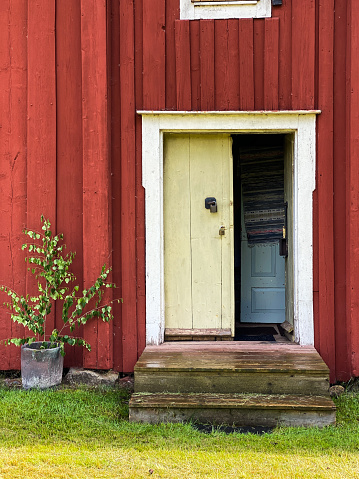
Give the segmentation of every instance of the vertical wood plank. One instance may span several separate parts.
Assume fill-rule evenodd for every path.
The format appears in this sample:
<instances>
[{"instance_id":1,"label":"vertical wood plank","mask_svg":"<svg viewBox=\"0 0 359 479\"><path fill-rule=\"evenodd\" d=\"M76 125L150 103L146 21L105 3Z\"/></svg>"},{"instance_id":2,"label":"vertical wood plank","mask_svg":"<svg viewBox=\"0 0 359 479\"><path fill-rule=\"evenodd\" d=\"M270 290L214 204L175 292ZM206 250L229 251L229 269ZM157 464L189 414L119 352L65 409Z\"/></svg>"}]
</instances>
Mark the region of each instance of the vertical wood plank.
<instances>
[{"instance_id":1,"label":"vertical wood plank","mask_svg":"<svg viewBox=\"0 0 359 479\"><path fill-rule=\"evenodd\" d=\"M347 243L349 247L349 253L346 258L347 276L347 303L350 326L348 328L351 334L349 352L351 359L351 370L352 376L359 376L359 327L359 293L358 289L359 255L358 247L359 227L359 164L357 160L359 156L359 65L358 61L359 41L359 3L354 0L349 0L347 4L348 39L347 62L347 105L348 111L347 124L347 206L349 215L347 221Z\"/></svg>"},{"instance_id":2,"label":"vertical wood plank","mask_svg":"<svg viewBox=\"0 0 359 479\"><path fill-rule=\"evenodd\" d=\"M28 105L27 150L27 227L41 231L40 220L41 213L51 221L53 231L57 231L56 206L57 189L56 184L56 70L55 47L55 0L28 0ZM55 327L55 315L53 311L51 315L47 320L47 334ZM37 290L32 276L28 275L28 292Z\"/></svg>"},{"instance_id":3,"label":"vertical wood plank","mask_svg":"<svg viewBox=\"0 0 359 479\"><path fill-rule=\"evenodd\" d=\"M284 110L290 110L292 107L292 99L291 95L292 87L292 32L292 25L291 0L283 0L283 4L278 7L273 7L272 14L274 18L279 18L279 97L279 109Z\"/></svg>"},{"instance_id":4,"label":"vertical wood plank","mask_svg":"<svg viewBox=\"0 0 359 479\"><path fill-rule=\"evenodd\" d=\"M0 3L0 102L3 107L0 114L1 133L0 138L1 171L0 206L0 222L1 226L0 241L0 284L5 284L14 289L20 294L25 294L25 287L26 265L24 260L25 254L20 250L25 238L21 233L26 223L26 173L27 93L26 89L27 79L27 2L23 0L15 3L7 0ZM20 349L14 346L7 347L0 345L0 369L20 369ZM11 322L6 308L0 308L0 338L21 337L24 332L23 327ZM7 297L1 293L1 302L6 301Z\"/></svg>"},{"instance_id":5,"label":"vertical wood plank","mask_svg":"<svg viewBox=\"0 0 359 479\"><path fill-rule=\"evenodd\" d=\"M11 174L13 161L16 157L10 149L10 140L11 136L2 134L0 138L0 153L2 158L1 167L3 182L5 179L5 187L1 187L0 218L3 231L0 236L0 261L3 266L0 275L1 284L5 284L13 288L13 275L12 266L13 265L11 219L12 201ZM1 127L7 132L11 131L10 101L11 75L11 66L10 17L10 0L0 3L0 95L2 108L1 111ZM11 322L5 308L0 307L0 338L11 338ZM4 370L10 369L10 359L7 351L4 345L0 345L0 360ZM2 301L6 301L7 296L0 292L0 297Z\"/></svg>"},{"instance_id":6,"label":"vertical wood plank","mask_svg":"<svg viewBox=\"0 0 359 479\"><path fill-rule=\"evenodd\" d=\"M121 242L122 274L122 295L124 299L122 308L123 371L132 371L137 359L137 330L136 295L137 291L136 276L136 214L135 193L136 189L135 136L135 92L134 69L134 7L133 0L125 2L120 2L120 23L121 39L127 39L120 42L120 84L121 106Z\"/></svg>"},{"instance_id":7,"label":"vertical wood plank","mask_svg":"<svg viewBox=\"0 0 359 479\"><path fill-rule=\"evenodd\" d=\"M142 186L142 118L137 115L136 118L136 255L137 261L136 265L137 283L137 318L138 332L137 339L138 357L146 346L146 300L145 293L146 289L145 278L145 206L144 189ZM143 105L142 57L143 41L143 27L142 29L143 15L142 0L136 0L135 5L135 93L136 109L142 109Z\"/></svg>"},{"instance_id":8,"label":"vertical wood plank","mask_svg":"<svg viewBox=\"0 0 359 479\"><path fill-rule=\"evenodd\" d=\"M115 297L122 297L122 278L121 273L122 269L121 262L121 216L119 213L121 210L121 106L120 83L120 21L119 2L113 1L111 4L111 106L111 171L112 207L112 237L113 251L112 255L113 265L113 280L117 287L113 293ZM113 369L117 371L123 371L122 324L122 305L115 302L113 306ZM141 33L142 31L142 22L141 24Z\"/></svg>"},{"instance_id":9,"label":"vertical wood plank","mask_svg":"<svg viewBox=\"0 0 359 479\"><path fill-rule=\"evenodd\" d=\"M241 19L239 22L239 43L240 71L240 79L239 83L240 89L240 109L244 111L249 111L254 109L254 38L253 19Z\"/></svg>"},{"instance_id":10,"label":"vertical wood plank","mask_svg":"<svg viewBox=\"0 0 359 479\"><path fill-rule=\"evenodd\" d=\"M334 27L334 2L330 2L330 5L320 2L318 12L319 16L318 47L318 108L323 110L317 121L317 178L318 200L320 207L318 211L318 237L319 249L318 253L319 309L319 350L323 358L330 368L332 373L331 379L335 379L335 349L334 300L334 258L333 215L328 212L333 212L333 79L332 75L333 67Z\"/></svg>"},{"instance_id":11,"label":"vertical wood plank","mask_svg":"<svg viewBox=\"0 0 359 479\"><path fill-rule=\"evenodd\" d=\"M137 295L137 314L138 334L137 338L138 350L138 357L145 348L146 342L146 291L145 276L146 272L145 263L145 194L142 184L142 142L141 117L137 116L136 119L136 251Z\"/></svg>"},{"instance_id":12,"label":"vertical wood plank","mask_svg":"<svg viewBox=\"0 0 359 479\"><path fill-rule=\"evenodd\" d=\"M214 111L214 95L215 91L214 78L214 20L200 20L200 48L201 70L201 110L206 111Z\"/></svg>"},{"instance_id":13,"label":"vertical wood plank","mask_svg":"<svg viewBox=\"0 0 359 479\"><path fill-rule=\"evenodd\" d=\"M110 265L112 260L111 256L112 246L111 235L110 182L109 159L108 112L107 55L107 7L105 3L94 0L81 0L81 33L82 67L83 163L83 259L84 283L85 287L90 286L99 274L104 263ZM92 321L84 327L84 337L92 345L92 353L84 351L84 366L90 368L101 368L106 369L112 367L112 346L113 324ZM104 296L104 302L112 299L112 290L107 290Z\"/></svg>"},{"instance_id":14,"label":"vertical wood plank","mask_svg":"<svg viewBox=\"0 0 359 479\"><path fill-rule=\"evenodd\" d=\"M26 2L22 1L12 5L11 12L11 17L8 28L10 29L10 47L8 51L12 53L10 75L10 87L8 91L11 95L9 112L11 113L11 137L9 147L10 156L9 161L11 172L10 180L11 190L11 226L10 230L11 252L12 285L17 291L25 293L26 264L21 249L24 238L22 231L26 221L26 199L27 184L26 153L27 127L26 122L27 114L26 93L27 77L27 60L26 56L27 52L27 10ZM10 360L10 369L17 369L21 366L19 348L10 345L7 350L7 355ZM20 324L11 323L11 337L19 337L23 335L24 329Z\"/></svg>"},{"instance_id":15,"label":"vertical wood plank","mask_svg":"<svg viewBox=\"0 0 359 479\"><path fill-rule=\"evenodd\" d=\"M229 89L228 93L229 103L229 110L239 110L240 106L240 76L239 53L239 23L237 19L228 19L228 25L229 33L228 38L229 60L228 77L228 81Z\"/></svg>"},{"instance_id":16,"label":"vertical wood plank","mask_svg":"<svg viewBox=\"0 0 359 479\"><path fill-rule=\"evenodd\" d=\"M319 249L318 253L319 305L319 316L320 342L320 353L331 371L333 381L335 377L335 350L334 299L334 246L333 213L333 73L334 25L334 0L319 1L319 21L318 68L318 108L323 111L317 120L317 171L318 209L318 243Z\"/></svg>"},{"instance_id":17,"label":"vertical wood plank","mask_svg":"<svg viewBox=\"0 0 359 479\"><path fill-rule=\"evenodd\" d=\"M82 160L82 129L81 119L82 115L81 86L81 15L80 4L67 0L56 3L56 55L57 115L57 230L63 233L68 250L76 251L76 257L72 268L77 280L77 284L83 284L82 263L83 232L82 227ZM82 365L82 349L68 347L66 351L65 362L66 367ZM61 323L61 305L58 305L56 312L58 328ZM83 336L82 328L77 331L78 336Z\"/></svg>"},{"instance_id":18,"label":"vertical wood plank","mask_svg":"<svg viewBox=\"0 0 359 479\"><path fill-rule=\"evenodd\" d=\"M314 345L316 349L319 349L320 338L320 334L319 321L316 320L316 318L319 318L319 292L317 291L313 291L313 306L314 326L314 335L315 343Z\"/></svg>"},{"instance_id":19,"label":"vertical wood plank","mask_svg":"<svg viewBox=\"0 0 359 479\"><path fill-rule=\"evenodd\" d=\"M189 329L193 327L192 294L192 264L191 241L191 192L190 173L191 169L190 158L190 139L192 135L185 134L181 135L169 135L164 138L164 151L163 188L164 206L163 210L164 222L164 252L165 318L165 328L180 328ZM174 214L178 203L176 198L180 196L183 207Z\"/></svg>"},{"instance_id":20,"label":"vertical wood plank","mask_svg":"<svg viewBox=\"0 0 359 479\"><path fill-rule=\"evenodd\" d=\"M191 110L191 86L190 43L190 21L179 20L175 22L175 35L176 53L175 57L176 61L176 72L175 76L176 80L176 92L177 100L176 104L177 110Z\"/></svg>"},{"instance_id":21,"label":"vertical wood plank","mask_svg":"<svg viewBox=\"0 0 359 479\"><path fill-rule=\"evenodd\" d=\"M166 97L165 92L165 10L165 0L159 0L155 2L151 0L143 0L143 108L150 110L161 110L165 109L165 101Z\"/></svg>"},{"instance_id":22,"label":"vertical wood plank","mask_svg":"<svg viewBox=\"0 0 359 479\"><path fill-rule=\"evenodd\" d=\"M135 92L136 110L143 109L143 74L142 76L143 68L143 0L136 0L134 5L135 19L135 85Z\"/></svg>"},{"instance_id":23,"label":"vertical wood plank","mask_svg":"<svg viewBox=\"0 0 359 479\"><path fill-rule=\"evenodd\" d=\"M318 191L316 188L313 193L313 306L314 328L314 344L318 351L320 347L320 331L319 308L319 243L318 220Z\"/></svg>"},{"instance_id":24,"label":"vertical wood plank","mask_svg":"<svg viewBox=\"0 0 359 479\"><path fill-rule=\"evenodd\" d=\"M318 173L318 165L317 150L316 153L316 170L315 174L316 180L316 187L313 193L313 309L314 331L314 346L318 351L320 348L320 333L321 329L320 326L319 303L319 226L319 222L318 218L319 214L317 179ZM316 4L315 10L316 20L315 18L316 42L318 39L318 28L319 24L318 20L319 18L318 11L319 5ZM316 66L315 73L315 80L317 86L318 66Z\"/></svg>"},{"instance_id":25,"label":"vertical wood plank","mask_svg":"<svg viewBox=\"0 0 359 479\"><path fill-rule=\"evenodd\" d=\"M239 39L238 28L238 20L233 19L229 20L219 20L215 22L215 106L216 110L239 110L239 64L238 43Z\"/></svg>"},{"instance_id":26,"label":"vertical wood plank","mask_svg":"<svg viewBox=\"0 0 359 479\"><path fill-rule=\"evenodd\" d=\"M165 29L166 49L166 59L165 78L166 84L165 88L166 94L166 109L172 110L176 109L176 53L177 55L175 36L175 22L179 17L179 4L178 0L166 0L165 5L166 10L165 15L166 31Z\"/></svg>"},{"instance_id":27,"label":"vertical wood plank","mask_svg":"<svg viewBox=\"0 0 359 479\"><path fill-rule=\"evenodd\" d=\"M228 134L204 135L190 135L189 155L190 215L191 258L190 275L192 286L192 305L193 329L199 329L204 328L203 321L205 321L209 328L231 328L231 306L231 275L229 271L233 271L231 252L233 248L232 237L230 232L218 243L218 233L216 227L219 217L224 224L231 224L231 209L232 201L231 188L232 182L230 173L232 165ZM206 191L214 191L219 204L222 205L218 220L214 215L210 216L206 210L197 206L206 195ZM211 255L211 260L206 260Z\"/></svg>"},{"instance_id":28,"label":"vertical wood plank","mask_svg":"<svg viewBox=\"0 0 359 479\"><path fill-rule=\"evenodd\" d=\"M315 293L319 293L319 247L318 240L319 242L318 221L318 191L316 188L313 193L313 290ZM316 345L319 350L319 335L320 331L319 326L319 316L314 316L314 325L317 329L317 333L315 336Z\"/></svg>"},{"instance_id":29,"label":"vertical wood plank","mask_svg":"<svg viewBox=\"0 0 359 479\"><path fill-rule=\"evenodd\" d=\"M56 229L56 82L55 59L55 0L46 1L29 0L28 5L28 172L28 211L27 218L28 226L39 224L40 216L42 214L51 219L53 228Z\"/></svg>"},{"instance_id":30,"label":"vertical wood plank","mask_svg":"<svg viewBox=\"0 0 359 479\"><path fill-rule=\"evenodd\" d=\"M192 110L196 111L200 110L201 92L201 86L200 63L200 24L198 20L196 21L192 20L190 23L190 30L191 52L191 102Z\"/></svg>"},{"instance_id":31,"label":"vertical wood plank","mask_svg":"<svg viewBox=\"0 0 359 479\"><path fill-rule=\"evenodd\" d=\"M264 108L267 110L278 110L279 86L279 19L275 18L267 18L265 21L265 34L264 65Z\"/></svg>"},{"instance_id":32,"label":"vertical wood plank","mask_svg":"<svg viewBox=\"0 0 359 479\"><path fill-rule=\"evenodd\" d=\"M343 213L346 211L346 126L346 58L347 14L347 4L345 0L335 4L334 53L334 172L334 239L335 249L334 253L335 275L335 317L336 363L336 376L338 381L347 381L351 376L349 346L349 333L350 323L348 319L349 309L346 302L346 257L347 253L346 232L346 225L347 215Z\"/></svg>"},{"instance_id":33,"label":"vertical wood plank","mask_svg":"<svg viewBox=\"0 0 359 479\"><path fill-rule=\"evenodd\" d=\"M260 19L256 19L254 22L254 101L254 105L256 110L260 110L264 109L264 50L265 46L264 41L264 20Z\"/></svg>"},{"instance_id":34,"label":"vertical wood plank","mask_svg":"<svg viewBox=\"0 0 359 479\"><path fill-rule=\"evenodd\" d=\"M293 95L292 100L292 109L314 109L315 67L315 0L305 0L301 2L292 2L292 91Z\"/></svg>"},{"instance_id":35,"label":"vertical wood plank","mask_svg":"<svg viewBox=\"0 0 359 479\"><path fill-rule=\"evenodd\" d=\"M228 20L217 20L214 25L215 44L214 47L214 60L215 66L214 70L215 82L214 80L215 88L215 100L214 104L215 110L229 110L229 101L228 97L229 89L229 37Z\"/></svg>"}]
</instances>

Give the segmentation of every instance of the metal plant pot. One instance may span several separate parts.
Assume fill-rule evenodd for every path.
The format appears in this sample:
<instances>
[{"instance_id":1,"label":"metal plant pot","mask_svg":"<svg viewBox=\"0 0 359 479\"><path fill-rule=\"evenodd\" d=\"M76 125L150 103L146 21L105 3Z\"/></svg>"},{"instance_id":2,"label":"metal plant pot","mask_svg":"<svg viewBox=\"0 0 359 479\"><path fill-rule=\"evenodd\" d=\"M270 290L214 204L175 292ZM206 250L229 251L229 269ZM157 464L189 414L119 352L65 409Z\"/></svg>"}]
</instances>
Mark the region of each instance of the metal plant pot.
<instances>
[{"instance_id":1,"label":"metal plant pot","mask_svg":"<svg viewBox=\"0 0 359 479\"><path fill-rule=\"evenodd\" d=\"M62 380L63 368L63 357L60 352L60 346L53 348L46 349L41 349L44 343L42 342L34 342L30 344L26 344L21 347L21 368L22 384L24 389L36 388L41 389L49 388L60 384Z\"/></svg>"}]
</instances>

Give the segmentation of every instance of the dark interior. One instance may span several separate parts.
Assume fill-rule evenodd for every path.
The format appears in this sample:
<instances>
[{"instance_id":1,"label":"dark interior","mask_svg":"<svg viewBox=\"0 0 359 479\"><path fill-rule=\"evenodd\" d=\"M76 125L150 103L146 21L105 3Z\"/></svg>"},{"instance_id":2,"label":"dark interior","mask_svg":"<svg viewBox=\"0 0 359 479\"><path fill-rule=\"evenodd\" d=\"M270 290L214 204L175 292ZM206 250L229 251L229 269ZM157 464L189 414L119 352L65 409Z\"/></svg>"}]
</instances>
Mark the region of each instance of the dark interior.
<instances>
[{"instance_id":1,"label":"dark interior","mask_svg":"<svg viewBox=\"0 0 359 479\"><path fill-rule=\"evenodd\" d=\"M233 142L233 173L234 221L234 264L235 286L235 310L236 338L246 336L252 337L256 336L256 340L261 336L267 338L274 333L268 325L252 323L251 324L241 322L240 314L241 294L241 204L242 182L242 171L241 156L247 155L253 152L259 153L263 152L264 162L266 155L271 150L279 148L284 149L284 134L232 134ZM254 327L257 331L254 335Z\"/></svg>"}]
</instances>

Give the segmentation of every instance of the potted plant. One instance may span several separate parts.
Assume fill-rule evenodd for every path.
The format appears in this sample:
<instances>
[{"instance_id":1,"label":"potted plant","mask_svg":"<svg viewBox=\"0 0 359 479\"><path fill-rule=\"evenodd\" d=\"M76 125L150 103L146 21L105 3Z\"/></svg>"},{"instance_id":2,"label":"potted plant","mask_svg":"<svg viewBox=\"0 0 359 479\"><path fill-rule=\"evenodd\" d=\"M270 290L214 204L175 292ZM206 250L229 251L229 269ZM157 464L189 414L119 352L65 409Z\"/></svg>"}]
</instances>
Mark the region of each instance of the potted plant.
<instances>
[{"instance_id":1,"label":"potted plant","mask_svg":"<svg viewBox=\"0 0 359 479\"><path fill-rule=\"evenodd\" d=\"M107 322L113 319L111 302L102 306L101 301L105 288L115 288L114 284L106 281L111 270L104 265L100 274L92 286L80 292L79 286L72 283L77 279L70 270L75 254L71 252L64 254L63 234L52 235L50 221L41 216L42 228L42 233L25 229L24 233L29 237L31 241L22 245L22 250L27 250L30 255L24 259L29 265L29 270L36 277L38 294L22 296L7 286L0 286L0 290L9 295L10 301L4 304L8 307L12 320L23 325L32 333L28 336L23 338L10 338L2 341L6 344L14 344L21 347L21 369L23 388L36 387L42 389L60 384L62 379L64 348L65 344L82 346L91 351L91 346L82 338L70 334L77 328L94 318L100 319ZM56 302L62 305L62 328L48 330L47 321Z\"/></svg>"}]
</instances>

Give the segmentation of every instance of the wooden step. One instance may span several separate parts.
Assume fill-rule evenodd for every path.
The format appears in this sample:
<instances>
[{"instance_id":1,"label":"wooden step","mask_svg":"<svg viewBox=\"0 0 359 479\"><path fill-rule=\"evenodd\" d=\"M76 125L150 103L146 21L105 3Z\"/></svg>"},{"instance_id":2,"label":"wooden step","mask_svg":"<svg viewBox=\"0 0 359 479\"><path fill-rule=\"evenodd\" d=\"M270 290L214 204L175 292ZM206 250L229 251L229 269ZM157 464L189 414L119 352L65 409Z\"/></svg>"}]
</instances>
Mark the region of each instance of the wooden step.
<instances>
[{"instance_id":1,"label":"wooden step","mask_svg":"<svg viewBox=\"0 0 359 479\"><path fill-rule=\"evenodd\" d=\"M205 341L213 341L224 340L231 341L233 340L231 332L231 329L193 329L165 328L165 341L190 341L194 340Z\"/></svg>"},{"instance_id":2,"label":"wooden step","mask_svg":"<svg viewBox=\"0 0 359 479\"><path fill-rule=\"evenodd\" d=\"M155 424L162 423L174 423L190 421L203 424L243 426L315 426L320 427L335 424L335 406L329 397L315 396L230 394L176 394L164 393L150 394L134 393L130 401L130 421Z\"/></svg>"},{"instance_id":3,"label":"wooden step","mask_svg":"<svg viewBox=\"0 0 359 479\"><path fill-rule=\"evenodd\" d=\"M135 392L168 393L237 393L327 395L329 386L329 370L317 352L314 348L302 348L295 345L273 345L266 347L262 344L247 346L231 342L212 343L211 346L198 342L180 346L155 346L147 347L135 367Z\"/></svg>"}]
</instances>

